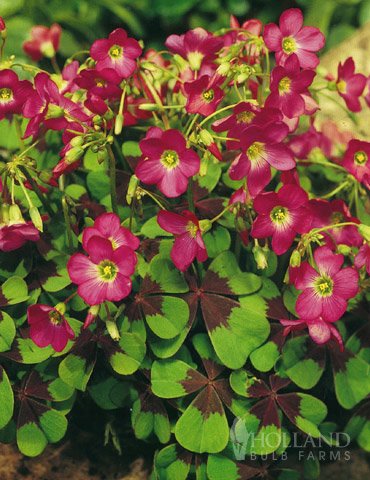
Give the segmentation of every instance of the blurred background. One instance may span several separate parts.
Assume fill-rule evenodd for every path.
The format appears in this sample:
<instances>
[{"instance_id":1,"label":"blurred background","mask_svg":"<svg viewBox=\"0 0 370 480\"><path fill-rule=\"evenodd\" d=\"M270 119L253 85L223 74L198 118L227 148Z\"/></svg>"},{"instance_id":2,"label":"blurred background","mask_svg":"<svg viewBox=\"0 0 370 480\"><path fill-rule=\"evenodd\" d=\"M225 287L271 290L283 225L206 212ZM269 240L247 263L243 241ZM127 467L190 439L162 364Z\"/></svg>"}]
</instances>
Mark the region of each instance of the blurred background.
<instances>
[{"instance_id":1,"label":"blurred background","mask_svg":"<svg viewBox=\"0 0 370 480\"><path fill-rule=\"evenodd\" d=\"M122 26L128 30L132 36L143 39L147 47L160 47L167 36L172 33L180 33L200 25L212 31L228 26L230 13L234 15L240 20L256 17L265 22L277 21L281 12L289 7L301 7L305 14L305 23L319 27L328 36L326 48L329 49L349 37L360 27L370 20L370 0L186 0L0 0L0 15L7 21L11 54L22 55L21 44L27 38L31 25L38 24L51 25L54 21L62 25L64 32L62 38L61 55L67 57L79 50L87 48L96 38L103 37L118 26Z\"/></svg>"}]
</instances>

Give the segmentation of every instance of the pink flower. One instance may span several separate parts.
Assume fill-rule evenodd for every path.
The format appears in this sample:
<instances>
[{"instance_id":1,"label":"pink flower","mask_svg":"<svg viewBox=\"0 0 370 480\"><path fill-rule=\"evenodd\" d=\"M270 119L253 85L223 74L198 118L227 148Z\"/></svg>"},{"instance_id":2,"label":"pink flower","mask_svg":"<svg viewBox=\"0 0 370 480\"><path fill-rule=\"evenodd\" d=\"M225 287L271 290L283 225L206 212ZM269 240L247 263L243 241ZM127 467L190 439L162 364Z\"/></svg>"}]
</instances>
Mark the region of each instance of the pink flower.
<instances>
[{"instance_id":1,"label":"pink flower","mask_svg":"<svg viewBox=\"0 0 370 480\"><path fill-rule=\"evenodd\" d=\"M6 224L0 222L0 251L6 252L15 250L22 247L27 241L37 242L40 237L40 233L33 224L32 222L4 223Z\"/></svg>"},{"instance_id":2,"label":"pink flower","mask_svg":"<svg viewBox=\"0 0 370 480\"><path fill-rule=\"evenodd\" d=\"M191 82L187 82L184 84L184 88L187 98L187 102L185 108L188 113L196 113L207 116L216 111L218 105L224 96L223 90L218 85L221 78L214 77L212 78L207 75L203 75L197 80Z\"/></svg>"},{"instance_id":3,"label":"pink flower","mask_svg":"<svg viewBox=\"0 0 370 480\"><path fill-rule=\"evenodd\" d=\"M281 319L280 323L287 328L285 328L283 333L286 337L291 331L301 330L307 327L310 336L315 343L322 345L326 343L332 339L336 341L339 345L342 351L343 349L343 341L340 334L337 330L332 323L325 321L321 316L317 318L310 318L291 320Z\"/></svg>"},{"instance_id":4,"label":"pink flower","mask_svg":"<svg viewBox=\"0 0 370 480\"><path fill-rule=\"evenodd\" d=\"M350 140L348 147L343 159L342 164L343 167L356 178L356 180L362 183L370 190L370 143L368 142L357 140Z\"/></svg>"},{"instance_id":5,"label":"pink flower","mask_svg":"<svg viewBox=\"0 0 370 480\"><path fill-rule=\"evenodd\" d=\"M69 340L74 338L74 333L63 314L55 308L42 304L36 304L28 307L27 312L28 322L30 325L30 336L33 342L38 346L42 348L51 345L55 351L59 352L63 350Z\"/></svg>"},{"instance_id":6,"label":"pink flower","mask_svg":"<svg viewBox=\"0 0 370 480\"><path fill-rule=\"evenodd\" d=\"M264 33L264 41L269 50L274 51L278 65L283 65L288 57L293 54L296 54L299 60L299 64L303 68L315 69L320 62L315 52L323 48L325 44L325 38L318 28L313 27L303 26L303 15L300 9L293 8L284 11L280 17L279 23L279 27L275 24L271 23L265 26Z\"/></svg>"},{"instance_id":7,"label":"pink flower","mask_svg":"<svg viewBox=\"0 0 370 480\"><path fill-rule=\"evenodd\" d=\"M344 100L349 110L353 112L357 112L361 111L361 106L359 98L362 94L366 84L366 77L360 73L355 74L355 64L353 58L349 57L343 64L339 62L338 69L338 77L336 83L337 90L339 94Z\"/></svg>"},{"instance_id":8,"label":"pink flower","mask_svg":"<svg viewBox=\"0 0 370 480\"><path fill-rule=\"evenodd\" d=\"M314 257L316 268L313 268L307 261L302 263L299 268L299 272L295 279L295 287L303 291L298 297L296 305L296 310L299 316L303 318L316 318L320 317L327 322L334 322L340 318L345 312L347 307L347 300L355 296L358 291L358 275L356 270L351 267L341 269L344 259L343 255L339 254L334 254L329 247L325 246L316 249L314 253Z\"/></svg>"},{"instance_id":9,"label":"pink flower","mask_svg":"<svg viewBox=\"0 0 370 480\"><path fill-rule=\"evenodd\" d=\"M287 251L292 244L297 233L305 233L310 230L311 221L308 217L308 212L305 206L309 200L307 194L301 187L290 184L282 187L277 193L273 192L266 192L259 195L255 198L253 206L258 215L252 226L251 236L255 238L266 238L272 236L272 246L273 250L277 255L281 255Z\"/></svg>"},{"instance_id":10,"label":"pink flower","mask_svg":"<svg viewBox=\"0 0 370 480\"><path fill-rule=\"evenodd\" d=\"M2 32L6 30L6 25L4 20L1 16L0 19L0 32Z\"/></svg>"},{"instance_id":11,"label":"pink flower","mask_svg":"<svg viewBox=\"0 0 370 480\"><path fill-rule=\"evenodd\" d=\"M102 236L92 236L88 242L85 249L89 255L88 257L80 253L73 254L67 264L68 273L72 281L78 285L78 293L85 302L90 305L95 305L103 303L105 301L119 301L126 297L130 294L132 285L130 277L134 272L137 261L136 255L132 249L124 245L113 250L112 242Z\"/></svg>"},{"instance_id":12,"label":"pink flower","mask_svg":"<svg viewBox=\"0 0 370 480\"><path fill-rule=\"evenodd\" d=\"M249 191L253 198L271 181L271 171L270 166L282 171L289 170L295 167L295 163L294 158L289 148L281 143L288 133L288 127L282 122L268 125L264 128L253 126L245 130L241 136L239 148L243 151L236 158L232 164L229 173L232 180L240 180L246 177Z\"/></svg>"},{"instance_id":13,"label":"pink flower","mask_svg":"<svg viewBox=\"0 0 370 480\"><path fill-rule=\"evenodd\" d=\"M142 49L137 40L128 37L127 32L120 27L109 34L108 39L100 39L95 41L90 48L91 57L97 62L96 66L97 70L102 70L108 68L115 70L117 74L123 78L128 78L133 74L136 68L136 59L142 54Z\"/></svg>"},{"instance_id":14,"label":"pink flower","mask_svg":"<svg viewBox=\"0 0 370 480\"><path fill-rule=\"evenodd\" d=\"M370 246L368 243L364 243L366 244L362 245L357 254L354 262L355 266L359 269L365 266L367 272L369 276L370 274Z\"/></svg>"},{"instance_id":15,"label":"pink flower","mask_svg":"<svg viewBox=\"0 0 370 480\"><path fill-rule=\"evenodd\" d=\"M139 246L140 242L138 238L134 235L126 228L121 226L120 218L114 213L103 213L96 218L93 227L88 227L84 229L82 239L83 248L87 250L88 243L91 238L95 236L107 239L111 242L113 250L123 246L136 250Z\"/></svg>"},{"instance_id":16,"label":"pink flower","mask_svg":"<svg viewBox=\"0 0 370 480\"><path fill-rule=\"evenodd\" d=\"M76 80L76 84L80 87L88 90L89 94L95 95L104 99L112 99L121 97L122 90L118 87L121 82L121 78L114 69L107 68L102 70L90 69L86 69L82 70Z\"/></svg>"},{"instance_id":17,"label":"pink flower","mask_svg":"<svg viewBox=\"0 0 370 480\"><path fill-rule=\"evenodd\" d=\"M71 101L60 93L57 86L46 73L37 73L34 81L36 89L32 93L24 104L23 111L24 116L31 119L27 126L24 137L35 136L38 132L42 122L46 128L54 130L61 130L66 129L69 124L74 120L84 121L86 122L89 118L83 111L81 106Z\"/></svg>"},{"instance_id":18,"label":"pink flower","mask_svg":"<svg viewBox=\"0 0 370 480\"><path fill-rule=\"evenodd\" d=\"M238 130L247 128L253 124L256 118L261 111L259 107L255 105L250 102L239 102L233 109L233 113L227 116L213 122L212 128L215 132L219 132L230 131L235 129ZM276 118L276 120L282 120L282 115L278 113L279 118Z\"/></svg>"},{"instance_id":19,"label":"pink flower","mask_svg":"<svg viewBox=\"0 0 370 480\"><path fill-rule=\"evenodd\" d=\"M312 216L312 228L318 228L333 225L333 228L321 233L324 235L326 244L334 249L337 244L342 244L359 247L362 243L362 238L357 229L354 225L350 225L339 227L334 226L340 223L347 222L360 223L356 217L352 217L348 207L343 200L337 199L330 202L320 199L313 199L309 201L309 206Z\"/></svg>"},{"instance_id":20,"label":"pink flower","mask_svg":"<svg viewBox=\"0 0 370 480\"><path fill-rule=\"evenodd\" d=\"M293 54L286 59L284 66L277 66L272 70L270 87L271 93L266 100L266 107L271 107L279 109L289 118L298 117L306 112L306 103L305 99L310 96L307 89L312 82L315 76L315 71L307 69L301 71L297 55Z\"/></svg>"},{"instance_id":21,"label":"pink flower","mask_svg":"<svg viewBox=\"0 0 370 480\"><path fill-rule=\"evenodd\" d=\"M170 35L165 42L166 47L172 52L178 54L188 61L192 70L199 71L201 66L204 61L214 60L214 55L223 45L223 40L219 37L213 35L202 28L196 28L189 31L182 35Z\"/></svg>"},{"instance_id":22,"label":"pink flower","mask_svg":"<svg viewBox=\"0 0 370 480\"><path fill-rule=\"evenodd\" d=\"M0 70L0 119L2 119L6 116L16 113L21 113L23 105L32 91L32 86L30 82L26 80L20 81L16 73L9 69Z\"/></svg>"},{"instance_id":23,"label":"pink flower","mask_svg":"<svg viewBox=\"0 0 370 480\"><path fill-rule=\"evenodd\" d=\"M39 25L32 27L31 32L31 39L23 43L23 49L26 54L31 57L33 61L38 61L45 57L51 58L54 57L59 48L59 45L62 32L61 26L55 23L49 29L48 27Z\"/></svg>"},{"instance_id":24,"label":"pink flower","mask_svg":"<svg viewBox=\"0 0 370 480\"><path fill-rule=\"evenodd\" d=\"M78 90L78 86L75 82L78 75L78 71L80 66L78 61L73 61L65 66L62 71L62 86L60 90L61 94L72 93Z\"/></svg>"},{"instance_id":25,"label":"pink flower","mask_svg":"<svg viewBox=\"0 0 370 480\"><path fill-rule=\"evenodd\" d=\"M163 210L158 213L157 221L162 229L175 235L175 241L170 255L176 267L181 271L186 271L196 257L199 262L204 262L208 257L205 245L202 236L200 224L197 218L192 212L185 210L181 214L177 214Z\"/></svg>"},{"instance_id":26,"label":"pink flower","mask_svg":"<svg viewBox=\"0 0 370 480\"><path fill-rule=\"evenodd\" d=\"M136 176L145 183L150 184L156 184L157 188L165 195L170 198L177 197L186 191L188 184L188 178L197 174L200 166L200 160L197 154L186 146L186 141L184 137L178 130L172 129L164 131L157 127L151 127L148 131L145 139L141 140L139 144L143 157L138 164L135 170Z\"/></svg>"},{"instance_id":27,"label":"pink flower","mask_svg":"<svg viewBox=\"0 0 370 480\"><path fill-rule=\"evenodd\" d=\"M323 153L326 157L330 157L332 148L332 143L330 139L325 135L317 130L312 123L309 129L305 132L301 134L294 136L289 142L289 146L292 151L297 158L302 159L310 159L310 156L318 152Z\"/></svg>"}]
</instances>

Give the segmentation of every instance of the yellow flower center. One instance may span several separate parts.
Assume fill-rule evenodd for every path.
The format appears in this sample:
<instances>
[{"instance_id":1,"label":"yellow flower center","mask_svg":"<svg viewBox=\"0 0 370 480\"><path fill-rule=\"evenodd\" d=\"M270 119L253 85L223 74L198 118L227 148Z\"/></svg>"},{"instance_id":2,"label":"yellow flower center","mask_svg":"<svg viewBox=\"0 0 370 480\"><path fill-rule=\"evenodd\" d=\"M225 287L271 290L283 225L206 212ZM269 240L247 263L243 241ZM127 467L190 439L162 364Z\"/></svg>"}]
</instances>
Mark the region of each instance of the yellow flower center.
<instances>
[{"instance_id":1,"label":"yellow flower center","mask_svg":"<svg viewBox=\"0 0 370 480\"><path fill-rule=\"evenodd\" d=\"M178 154L175 151L171 150L165 150L162 155L161 154L160 160L163 166L168 169L171 170L177 167L180 162Z\"/></svg>"},{"instance_id":2,"label":"yellow flower center","mask_svg":"<svg viewBox=\"0 0 370 480\"><path fill-rule=\"evenodd\" d=\"M11 89L7 88L1 88L0 91L0 101L2 102L6 102L10 101L13 97L13 93Z\"/></svg>"},{"instance_id":3,"label":"yellow flower center","mask_svg":"<svg viewBox=\"0 0 370 480\"><path fill-rule=\"evenodd\" d=\"M237 114L236 117L237 123L249 124L253 119L255 116L255 114L253 112L245 111Z\"/></svg>"},{"instance_id":4,"label":"yellow flower center","mask_svg":"<svg viewBox=\"0 0 370 480\"><path fill-rule=\"evenodd\" d=\"M323 297L326 297L332 295L333 289L333 283L332 279L326 276L321 276L316 280L315 285L315 289L318 294Z\"/></svg>"},{"instance_id":5,"label":"yellow flower center","mask_svg":"<svg viewBox=\"0 0 370 480\"><path fill-rule=\"evenodd\" d=\"M49 315L50 322L54 325L59 325L62 323L63 319L62 315L56 310L51 310L53 311L50 311L48 315Z\"/></svg>"},{"instance_id":6,"label":"yellow flower center","mask_svg":"<svg viewBox=\"0 0 370 480\"><path fill-rule=\"evenodd\" d=\"M264 144L260 142L255 142L251 144L247 150L247 155L249 159L251 162L256 161L259 159L264 151Z\"/></svg>"},{"instance_id":7,"label":"yellow flower center","mask_svg":"<svg viewBox=\"0 0 370 480\"><path fill-rule=\"evenodd\" d=\"M344 215L340 212L335 212L331 215L330 220L330 222L333 224L337 224L343 222L344 220Z\"/></svg>"},{"instance_id":8,"label":"yellow flower center","mask_svg":"<svg viewBox=\"0 0 370 480\"><path fill-rule=\"evenodd\" d=\"M186 229L189 233L192 238L195 238L197 234L198 230L198 226L194 223L191 221L189 221L186 227Z\"/></svg>"},{"instance_id":9,"label":"yellow flower center","mask_svg":"<svg viewBox=\"0 0 370 480\"><path fill-rule=\"evenodd\" d=\"M346 93L346 82L344 80L340 80L337 84L337 88L338 92L342 93L342 94Z\"/></svg>"},{"instance_id":10,"label":"yellow flower center","mask_svg":"<svg viewBox=\"0 0 370 480\"><path fill-rule=\"evenodd\" d=\"M103 260L98 266L99 275L101 279L102 280L106 282L113 282L116 277L118 272L118 268L117 267L112 261L108 260Z\"/></svg>"},{"instance_id":11,"label":"yellow flower center","mask_svg":"<svg viewBox=\"0 0 370 480\"><path fill-rule=\"evenodd\" d=\"M105 86L106 84L106 82L105 81L101 79L97 79L96 82L95 81L97 87L101 87L100 88Z\"/></svg>"},{"instance_id":12,"label":"yellow flower center","mask_svg":"<svg viewBox=\"0 0 370 480\"><path fill-rule=\"evenodd\" d=\"M275 223L282 224L287 218L288 214L288 210L284 207L280 206L278 206L273 208L270 214L270 216L271 220Z\"/></svg>"},{"instance_id":13,"label":"yellow flower center","mask_svg":"<svg viewBox=\"0 0 370 480\"><path fill-rule=\"evenodd\" d=\"M114 59L118 59L118 58L122 57L123 53L123 49L121 46L117 45L114 45L110 48L109 53L110 57Z\"/></svg>"},{"instance_id":14,"label":"yellow flower center","mask_svg":"<svg viewBox=\"0 0 370 480\"><path fill-rule=\"evenodd\" d=\"M214 91L213 89L209 89L209 90L204 91L202 95L204 100L207 102L211 102L214 98Z\"/></svg>"},{"instance_id":15,"label":"yellow flower center","mask_svg":"<svg viewBox=\"0 0 370 480\"><path fill-rule=\"evenodd\" d=\"M287 54L290 54L297 50L297 45L295 40L291 37L284 37L282 41L282 47L283 51Z\"/></svg>"},{"instance_id":16,"label":"yellow flower center","mask_svg":"<svg viewBox=\"0 0 370 480\"><path fill-rule=\"evenodd\" d=\"M285 94L290 92L291 83L291 79L288 77L283 77L279 82L278 89L280 94Z\"/></svg>"},{"instance_id":17,"label":"yellow flower center","mask_svg":"<svg viewBox=\"0 0 370 480\"><path fill-rule=\"evenodd\" d=\"M368 158L367 154L363 151L359 151L354 154L354 163L361 166L367 163L368 159Z\"/></svg>"}]
</instances>

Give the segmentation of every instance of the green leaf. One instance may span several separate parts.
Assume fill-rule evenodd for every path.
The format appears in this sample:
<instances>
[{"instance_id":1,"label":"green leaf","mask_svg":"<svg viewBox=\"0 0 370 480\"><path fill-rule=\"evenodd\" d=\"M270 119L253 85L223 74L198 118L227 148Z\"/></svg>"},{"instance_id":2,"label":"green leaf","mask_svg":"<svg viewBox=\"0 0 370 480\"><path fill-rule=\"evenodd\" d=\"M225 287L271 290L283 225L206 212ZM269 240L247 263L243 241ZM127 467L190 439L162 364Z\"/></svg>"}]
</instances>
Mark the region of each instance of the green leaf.
<instances>
[{"instance_id":1,"label":"green leaf","mask_svg":"<svg viewBox=\"0 0 370 480\"><path fill-rule=\"evenodd\" d=\"M201 374L195 370L188 364L180 360L165 360L153 362L151 373L152 390L154 394L162 398L175 398L183 396L198 390L208 383L207 379Z\"/></svg>"},{"instance_id":2,"label":"green leaf","mask_svg":"<svg viewBox=\"0 0 370 480\"><path fill-rule=\"evenodd\" d=\"M110 186L109 179L107 175L103 175L101 171L94 171L88 173L86 180L87 186L93 198L97 200L101 200L110 193Z\"/></svg>"},{"instance_id":3,"label":"green leaf","mask_svg":"<svg viewBox=\"0 0 370 480\"><path fill-rule=\"evenodd\" d=\"M191 453L184 451L177 445L173 444L164 448L156 454L154 464L155 462L155 467L156 479L161 480L186 480L190 471L191 461Z\"/></svg>"},{"instance_id":4,"label":"green leaf","mask_svg":"<svg viewBox=\"0 0 370 480\"><path fill-rule=\"evenodd\" d=\"M22 339L24 338L16 338L12 345L12 349L3 356L5 356L12 359L14 361L25 364L37 364L42 362L51 356L54 352L51 346L49 346L42 348L36 346L30 338Z\"/></svg>"},{"instance_id":5,"label":"green leaf","mask_svg":"<svg viewBox=\"0 0 370 480\"><path fill-rule=\"evenodd\" d=\"M63 359L59 366L59 374L62 380L67 384L81 391L85 391L89 380L93 370L95 362L90 362L86 359L76 355L71 352L67 357Z\"/></svg>"},{"instance_id":6,"label":"green leaf","mask_svg":"<svg viewBox=\"0 0 370 480\"><path fill-rule=\"evenodd\" d=\"M0 411L0 429L4 428L12 418L14 407L14 398L12 388L10 382L6 373L2 366L0 366L0 402L1 406Z\"/></svg>"},{"instance_id":7,"label":"green leaf","mask_svg":"<svg viewBox=\"0 0 370 480\"><path fill-rule=\"evenodd\" d=\"M263 372L267 372L273 368L280 354L277 344L272 341L269 341L251 353L250 358L252 364L258 371Z\"/></svg>"},{"instance_id":8,"label":"green leaf","mask_svg":"<svg viewBox=\"0 0 370 480\"><path fill-rule=\"evenodd\" d=\"M159 255L154 257L150 263L149 274L150 279L154 282L159 285L161 291L167 293L184 293L188 291L188 286L186 282L182 273L174 266L173 262L166 258L164 258Z\"/></svg>"},{"instance_id":9,"label":"green leaf","mask_svg":"<svg viewBox=\"0 0 370 480\"><path fill-rule=\"evenodd\" d=\"M321 377L325 368L326 360L325 349L313 343L311 339L308 336L305 335L293 338L287 341L282 350L282 366L286 375L297 385L304 389L311 389L317 384Z\"/></svg>"},{"instance_id":10,"label":"green leaf","mask_svg":"<svg viewBox=\"0 0 370 480\"><path fill-rule=\"evenodd\" d=\"M13 276L7 280L3 283L0 289L0 306L12 305L20 303L25 301L29 298L28 293L28 288L26 283L21 277Z\"/></svg>"},{"instance_id":11,"label":"green leaf","mask_svg":"<svg viewBox=\"0 0 370 480\"><path fill-rule=\"evenodd\" d=\"M305 433L314 437L320 437L321 435L318 426L325 418L327 414L327 407L322 401L310 395L302 393L295 393L293 394L287 394L280 396L279 405L290 420L294 424ZM298 412L292 410L291 408L296 402L296 398L297 396L299 401Z\"/></svg>"},{"instance_id":12,"label":"green leaf","mask_svg":"<svg viewBox=\"0 0 370 480\"><path fill-rule=\"evenodd\" d=\"M228 423L221 401L213 387L209 385L203 391L198 394L176 423L175 434L177 440L185 449L198 453L217 453L223 450L227 445L229 438L229 428Z\"/></svg>"},{"instance_id":13,"label":"green leaf","mask_svg":"<svg viewBox=\"0 0 370 480\"><path fill-rule=\"evenodd\" d=\"M4 352L10 349L16 334L16 330L15 325L13 320L6 312L0 311L0 352Z\"/></svg>"},{"instance_id":14,"label":"green leaf","mask_svg":"<svg viewBox=\"0 0 370 480\"><path fill-rule=\"evenodd\" d=\"M113 369L118 373L122 375L129 375L135 372L140 366L145 356L146 350L145 342L143 342L139 336L133 333L123 332L125 333L121 333L121 337L119 341L119 345L120 349L115 352L110 356L109 361Z\"/></svg>"},{"instance_id":15,"label":"green leaf","mask_svg":"<svg viewBox=\"0 0 370 480\"><path fill-rule=\"evenodd\" d=\"M103 409L107 410L111 410L123 407L125 405L125 401L129 395L129 391L127 387L127 383L120 381L113 377L104 378L104 379L98 383L89 386L88 390L90 395L98 406Z\"/></svg>"},{"instance_id":16,"label":"green leaf","mask_svg":"<svg viewBox=\"0 0 370 480\"><path fill-rule=\"evenodd\" d=\"M24 4L24 0L2 0L0 6L0 16L7 18L14 14L18 12L23 8Z\"/></svg>"},{"instance_id":17,"label":"green leaf","mask_svg":"<svg viewBox=\"0 0 370 480\"><path fill-rule=\"evenodd\" d=\"M172 234L162 229L159 225L157 221L157 217L153 216L146 221L141 228L141 234L150 239L155 239L155 238L164 236L168 237L172 237Z\"/></svg>"},{"instance_id":18,"label":"green leaf","mask_svg":"<svg viewBox=\"0 0 370 480\"><path fill-rule=\"evenodd\" d=\"M260 307L259 297L252 295L248 297L241 297L240 304L230 299L216 295L206 295L202 300L201 304L203 315L205 320L212 344L218 356L225 365L230 368L235 369L242 368L251 352L261 345L267 338L269 333L270 327L265 315Z\"/></svg>"},{"instance_id":19,"label":"green leaf","mask_svg":"<svg viewBox=\"0 0 370 480\"><path fill-rule=\"evenodd\" d=\"M229 249L231 244L231 239L229 231L225 228L219 225L218 225L210 231L203 235L203 237L209 258L214 258L221 253Z\"/></svg>"},{"instance_id":20,"label":"green leaf","mask_svg":"<svg viewBox=\"0 0 370 480\"><path fill-rule=\"evenodd\" d=\"M252 273L241 272L235 257L233 253L229 251L225 251L212 261L207 272L209 279L206 277L203 286L209 292L238 295L248 295L255 292L260 289L262 282L260 277ZM217 279L210 273L215 273L220 279L224 280L224 284L222 286L215 282Z\"/></svg>"},{"instance_id":21,"label":"green leaf","mask_svg":"<svg viewBox=\"0 0 370 480\"><path fill-rule=\"evenodd\" d=\"M187 323L189 318L189 308L187 303L180 298L168 296L152 296L145 299L142 306L146 321L153 332L159 337L165 339L170 339L176 337L183 330Z\"/></svg>"},{"instance_id":22,"label":"green leaf","mask_svg":"<svg viewBox=\"0 0 370 480\"><path fill-rule=\"evenodd\" d=\"M17 444L20 451L25 455L31 457L35 457L42 453L48 443L48 441L43 431L39 427L39 426L32 422L30 422L17 429Z\"/></svg>"},{"instance_id":23,"label":"green leaf","mask_svg":"<svg viewBox=\"0 0 370 480\"><path fill-rule=\"evenodd\" d=\"M70 285L71 282L66 266L68 258L63 255L61 255L54 258L48 262L48 268L50 268L50 273L42 284L43 289L48 292L57 292L64 289L66 286Z\"/></svg>"}]
</instances>

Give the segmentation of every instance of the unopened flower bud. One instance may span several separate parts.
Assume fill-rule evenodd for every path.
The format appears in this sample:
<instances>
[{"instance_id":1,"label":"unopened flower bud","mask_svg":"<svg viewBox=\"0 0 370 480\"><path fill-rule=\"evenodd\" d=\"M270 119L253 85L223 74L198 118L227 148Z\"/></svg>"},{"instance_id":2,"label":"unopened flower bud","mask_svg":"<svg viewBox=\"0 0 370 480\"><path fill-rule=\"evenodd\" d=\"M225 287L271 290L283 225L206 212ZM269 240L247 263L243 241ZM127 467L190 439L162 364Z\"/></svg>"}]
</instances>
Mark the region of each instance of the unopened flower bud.
<instances>
[{"instance_id":1,"label":"unopened flower bud","mask_svg":"<svg viewBox=\"0 0 370 480\"><path fill-rule=\"evenodd\" d=\"M21 211L18 205L16 204L12 204L9 209L9 220L11 221L18 222L16 221L24 222L23 216Z\"/></svg>"},{"instance_id":2,"label":"unopened flower bud","mask_svg":"<svg viewBox=\"0 0 370 480\"><path fill-rule=\"evenodd\" d=\"M56 53L53 45L51 41L45 41L47 42L43 42L40 47L40 50L43 55L44 56L48 58L52 58L54 57Z\"/></svg>"},{"instance_id":3,"label":"unopened flower bud","mask_svg":"<svg viewBox=\"0 0 370 480\"><path fill-rule=\"evenodd\" d=\"M131 205L132 201L133 197L134 199L135 192L139 183L139 179L135 176L137 175L132 175L130 179L126 196L126 200L128 205Z\"/></svg>"},{"instance_id":4,"label":"unopened flower bud","mask_svg":"<svg viewBox=\"0 0 370 480\"><path fill-rule=\"evenodd\" d=\"M53 119L60 118L64 116L64 110L60 106L50 103L48 106L46 117L46 119Z\"/></svg>"},{"instance_id":5,"label":"unopened flower bud","mask_svg":"<svg viewBox=\"0 0 370 480\"><path fill-rule=\"evenodd\" d=\"M289 261L289 265L292 267L299 267L301 264L301 255L299 251L295 249L292 253Z\"/></svg>"},{"instance_id":6,"label":"unopened flower bud","mask_svg":"<svg viewBox=\"0 0 370 480\"><path fill-rule=\"evenodd\" d=\"M123 115L119 113L119 115L118 113L115 120L115 124L114 131L115 135L117 135L121 134L123 126L124 120L124 119Z\"/></svg>"},{"instance_id":7,"label":"unopened flower bud","mask_svg":"<svg viewBox=\"0 0 370 480\"><path fill-rule=\"evenodd\" d=\"M205 146L210 146L213 142L214 144L214 140L211 134L208 130L204 129L202 129L199 134L199 137L202 142Z\"/></svg>"},{"instance_id":8,"label":"unopened flower bud","mask_svg":"<svg viewBox=\"0 0 370 480\"><path fill-rule=\"evenodd\" d=\"M89 308L88 313L85 320L83 327L85 329L94 321L99 313L100 307L100 305L94 305Z\"/></svg>"},{"instance_id":9,"label":"unopened flower bud","mask_svg":"<svg viewBox=\"0 0 370 480\"><path fill-rule=\"evenodd\" d=\"M111 146L114 142L114 138L113 135L108 135L106 141L107 139L107 144L108 142Z\"/></svg>"},{"instance_id":10,"label":"unopened flower bud","mask_svg":"<svg viewBox=\"0 0 370 480\"><path fill-rule=\"evenodd\" d=\"M364 239L368 242L370 242L370 226L368 226L364 224L360 224L358 228L359 233L361 234Z\"/></svg>"},{"instance_id":11,"label":"unopened flower bud","mask_svg":"<svg viewBox=\"0 0 370 480\"><path fill-rule=\"evenodd\" d=\"M120 335L118 330L116 322L111 320L107 320L106 323L107 330L109 334L114 341L118 341L120 339Z\"/></svg>"},{"instance_id":12,"label":"unopened flower bud","mask_svg":"<svg viewBox=\"0 0 370 480\"><path fill-rule=\"evenodd\" d=\"M3 40L5 40L7 36L7 32L6 25L3 18L1 16L0 19L0 38Z\"/></svg>"},{"instance_id":13,"label":"unopened flower bud","mask_svg":"<svg viewBox=\"0 0 370 480\"><path fill-rule=\"evenodd\" d=\"M226 77L230 71L231 67L230 63L228 62L222 62L217 69L217 73L221 76L222 76Z\"/></svg>"},{"instance_id":14,"label":"unopened flower bud","mask_svg":"<svg viewBox=\"0 0 370 480\"><path fill-rule=\"evenodd\" d=\"M204 220L200 220L199 223L199 227L202 233L206 233L208 231L212 228L212 222L210 220L206 219Z\"/></svg>"},{"instance_id":15,"label":"unopened flower bud","mask_svg":"<svg viewBox=\"0 0 370 480\"><path fill-rule=\"evenodd\" d=\"M9 221L9 205L5 203L3 204L1 204L0 211L0 223L5 223L6 225Z\"/></svg>"},{"instance_id":16,"label":"unopened flower bud","mask_svg":"<svg viewBox=\"0 0 370 480\"><path fill-rule=\"evenodd\" d=\"M252 250L256 264L257 264L257 269L263 270L267 268L268 267L267 256L267 251L262 248L261 246L257 245L255 245Z\"/></svg>"},{"instance_id":17,"label":"unopened flower bud","mask_svg":"<svg viewBox=\"0 0 370 480\"><path fill-rule=\"evenodd\" d=\"M42 232L43 230L43 224L41 216L37 207L33 206L29 208L29 214L32 222L37 229Z\"/></svg>"},{"instance_id":18,"label":"unopened flower bud","mask_svg":"<svg viewBox=\"0 0 370 480\"><path fill-rule=\"evenodd\" d=\"M84 142L84 140L83 136L78 135L71 139L70 142L69 142L72 147L75 147L82 146Z\"/></svg>"},{"instance_id":19,"label":"unopened flower bud","mask_svg":"<svg viewBox=\"0 0 370 480\"><path fill-rule=\"evenodd\" d=\"M65 157L66 162L69 164L75 163L77 161L81 158L84 153L84 152L83 148L79 147L74 147L72 148L66 152Z\"/></svg>"},{"instance_id":20,"label":"unopened flower bud","mask_svg":"<svg viewBox=\"0 0 370 480\"><path fill-rule=\"evenodd\" d=\"M140 109L138 110L149 111L156 111L160 108L159 107L157 104L153 103L142 103L144 104L140 104L138 108Z\"/></svg>"},{"instance_id":21,"label":"unopened flower bud","mask_svg":"<svg viewBox=\"0 0 370 480\"><path fill-rule=\"evenodd\" d=\"M337 247L338 254L339 253L345 255L349 255L351 253L352 249L350 246L343 244L339 244Z\"/></svg>"},{"instance_id":22,"label":"unopened flower bud","mask_svg":"<svg viewBox=\"0 0 370 480\"><path fill-rule=\"evenodd\" d=\"M104 147L102 148L100 148L97 153L97 160L99 164L101 164L108 159L108 152L106 148Z\"/></svg>"},{"instance_id":23,"label":"unopened flower bud","mask_svg":"<svg viewBox=\"0 0 370 480\"><path fill-rule=\"evenodd\" d=\"M102 121L102 117L99 115L95 115L93 118L93 124L96 125L101 125L103 120Z\"/></svg>"}]
</instances>

